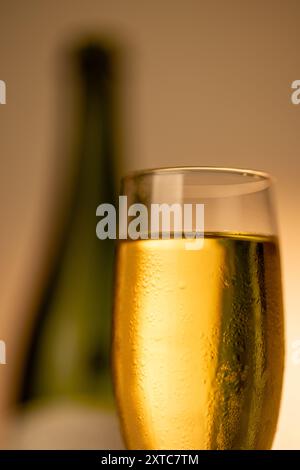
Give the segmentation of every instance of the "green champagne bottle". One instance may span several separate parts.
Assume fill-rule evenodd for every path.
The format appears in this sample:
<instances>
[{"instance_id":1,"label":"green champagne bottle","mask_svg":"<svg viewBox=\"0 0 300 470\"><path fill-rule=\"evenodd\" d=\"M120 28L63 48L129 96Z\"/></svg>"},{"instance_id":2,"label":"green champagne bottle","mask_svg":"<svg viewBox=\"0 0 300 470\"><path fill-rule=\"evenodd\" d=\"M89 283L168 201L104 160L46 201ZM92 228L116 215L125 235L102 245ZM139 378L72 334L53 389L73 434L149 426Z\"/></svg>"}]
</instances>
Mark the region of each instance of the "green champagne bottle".
<instances>
[{"instance_id":1,"label":"green champagne bottle","mask_svg":"<svg viewBox=\"0 0 300 470\"><path fill-rule=\"evenodd\" d=\"M96 43L90 43L76 51L74 55L79 97L79 123L76 137L77 143L73 162L76 169L76 179L67 218L66 217L56 258L38 309L36 326L33 332L31 345L25 369L21 400L26 405L53 403L78 403L99 409L111 408L113 402L110 375L110 334L114 245L112 240L99 240L96 236L96 208L100 203L115 203L114 170L115 161L114 142L115 137L114 100L115 77L114 70L114 55L107 49Z\"/></svg>"}]
</instances>

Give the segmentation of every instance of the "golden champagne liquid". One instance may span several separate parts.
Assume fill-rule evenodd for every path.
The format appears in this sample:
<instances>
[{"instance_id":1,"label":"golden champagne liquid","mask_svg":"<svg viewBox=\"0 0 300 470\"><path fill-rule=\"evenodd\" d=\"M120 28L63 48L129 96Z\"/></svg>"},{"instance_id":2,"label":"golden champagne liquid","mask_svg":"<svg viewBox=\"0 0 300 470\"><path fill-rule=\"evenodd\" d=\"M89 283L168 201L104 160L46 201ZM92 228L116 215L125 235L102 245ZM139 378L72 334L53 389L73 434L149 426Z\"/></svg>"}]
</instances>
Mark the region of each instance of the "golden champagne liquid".
<instances>
[{"instance_id":1,"label":"golden champagne liquid","mask_svg":"<svg viewBox=\"0 0 300 470\"><path fill-rule=\"evenodd\" d=\"M123 241L118 245L115 294L113 357L115 391L125 440L129 449L270 449L275 433L281 394L284 355L283 318L279 253L276 239L258 236L214 233L205 235L203 247L199 250L185 250L186 239Z\"/></svg>"}]
</instances>

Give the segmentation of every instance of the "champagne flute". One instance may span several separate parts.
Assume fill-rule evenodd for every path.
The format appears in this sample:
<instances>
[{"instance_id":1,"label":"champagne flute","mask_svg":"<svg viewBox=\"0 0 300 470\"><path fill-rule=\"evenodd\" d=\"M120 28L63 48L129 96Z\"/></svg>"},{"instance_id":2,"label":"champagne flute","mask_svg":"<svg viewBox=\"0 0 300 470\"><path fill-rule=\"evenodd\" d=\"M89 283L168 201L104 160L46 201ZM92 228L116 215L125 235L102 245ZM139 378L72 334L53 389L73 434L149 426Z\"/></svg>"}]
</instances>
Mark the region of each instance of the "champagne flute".
<instances>
[{"instance_id":1,"label":"champagne flute","mask_svg":"<svg viewBox=\"0 0 300 470\"><path fill-rule=\"evenodd\" d=\"M123 179L121 194L127 196L128 205L135 203L143 204L150 209L153 204L205 204L205 229L202 244L194 249L187 249L187 240L174 231L169 238L149 232L148 238L119 240L117 246L114 301L113 338L113 361L114 385L122 432L128 449L270 449L276 429L281 395L284 358L284 331L280 263L276 221L272 196L273 180L268 174L250 170L208 167L184 167L141 171Z\"/></svg>"}]
</instances>

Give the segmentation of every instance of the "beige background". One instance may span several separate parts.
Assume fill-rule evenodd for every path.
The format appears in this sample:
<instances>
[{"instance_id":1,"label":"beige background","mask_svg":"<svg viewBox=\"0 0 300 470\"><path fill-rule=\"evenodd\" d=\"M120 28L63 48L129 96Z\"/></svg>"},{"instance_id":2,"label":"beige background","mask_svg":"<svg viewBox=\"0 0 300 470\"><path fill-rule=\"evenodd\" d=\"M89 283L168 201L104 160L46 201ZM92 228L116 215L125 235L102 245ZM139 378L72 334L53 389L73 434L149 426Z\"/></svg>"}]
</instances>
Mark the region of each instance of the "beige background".
<instances>
[{"instance_id":1,"label":"beige background","mask_svg":"<svg viewBox=\"0 0 300 470\"><path fill-rule=\"evenodd\" d=\"M277 191L283 258L287 330L286 376L282 410L275 448L300 448L300 366L292 361L292 342L300 338L300 315L299 278L300 254L299 245L300 231L299 208L300 201L299 154L300 107L291 103L291 82L300 78L300 2L296 0L233 1L169 0L39 0L0 0L0 78L7 83L7 104L0 107L0 338L8 341L8 366L0 366L0 395L6 393L6 384L13 369L15 354L24 321L18 314L28 295L34 276L38 274L43 239L47 234L49 205L55 194L56 175L53 169L57 119L56 59L60 47L82 33L91 32L116 36L127 52L128 64L123 71L122 99L125 153L128 157L124 165L124 171L146 167L173 165L220 165L259 168L273 173L278 179Z\"/></svg>"}]
</instances>

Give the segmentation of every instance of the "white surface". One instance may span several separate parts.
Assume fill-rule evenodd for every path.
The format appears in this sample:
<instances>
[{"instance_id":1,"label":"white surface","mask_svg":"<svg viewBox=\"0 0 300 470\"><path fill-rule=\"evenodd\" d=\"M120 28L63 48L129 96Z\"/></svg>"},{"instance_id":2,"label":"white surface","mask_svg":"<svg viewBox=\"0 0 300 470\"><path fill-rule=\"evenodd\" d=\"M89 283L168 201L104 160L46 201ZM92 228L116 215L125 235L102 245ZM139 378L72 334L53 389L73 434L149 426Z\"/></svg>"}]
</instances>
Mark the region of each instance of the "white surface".
<instances>
[{"instance_id":1,"label":"white surface","mask_svg":"<svg viewBox=\"0 0 300 470\"><path fill-rule=\"evenodd\" d=\"M63 403L59 405L38 406L30 411L28 410L16 417L12 427L9 445L12 449L26 450L31 449L105 449L109 450L124 448L120 435L116 416L110 413L98 411L83 405L67 404Z\"/></svg>"}]
</instances>

